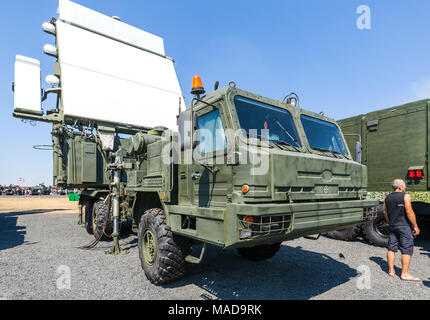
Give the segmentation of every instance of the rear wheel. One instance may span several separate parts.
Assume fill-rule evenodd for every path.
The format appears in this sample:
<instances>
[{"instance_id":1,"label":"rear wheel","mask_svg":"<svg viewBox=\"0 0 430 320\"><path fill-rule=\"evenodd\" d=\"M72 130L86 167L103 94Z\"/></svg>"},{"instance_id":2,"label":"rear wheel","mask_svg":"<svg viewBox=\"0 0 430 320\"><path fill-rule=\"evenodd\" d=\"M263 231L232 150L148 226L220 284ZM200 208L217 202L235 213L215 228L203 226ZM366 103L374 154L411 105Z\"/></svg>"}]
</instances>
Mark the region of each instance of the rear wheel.
<instances>
[{"instance_id":1,"label":"rear wheel","mask_svg":"<svg viewBox=\"0 0 430 320\"><path fill-rule=\"evenodd\" d=\"M139 255L142 267L148 280L153 284L158 286L163 285L181 278L186 275L185 264L186 253L182 244L176 239L166 221L166 217L164 211L160 209L150 209L141 217L141 221L139 226L138 239Z\"/></svg>"},{"instance_id":2,"label":"rear wheel","mask_svg":"<svg viewBox=\"0 0 430 320\"><path fill-rule=\"evenodd\" d=\"M250 248L239 248L238 251L239 255L243 257L243 258L247 260L256 262L263 261L269 259L273 257L277 254L281 247L281 243L277 243L279 244L268 245L264 245Z\"/></svg>"},{"instance_id":3,"label":"rear wheel","mask_svg":"<svg viewBox=\"0 0 430 320\"><path fill-rule=\"evenodd\" d=\"M94 201L92 200L86 200L83 205L84 205L85 209L85 227L88 234L93 235L93 231L92 214L93 209L94 205Z\"/></svg>"},{"instance_id":4,"label":"rear wheel","mask_svg":"<svg viewBox=\"0 0 430 320\"><path fill-rule=\"evenodd\" d=\"M328 234L329 237L336 240L351 241L355 240L358 235L359 235L360 231L360 226L355 226L353 227L330 232Z\"/></svg>"},{"instance_id":5,"label":"rear wheel","mask_svg":"<svg viewBox=\"0 0 430 320\"><path fill-rule=\"evenodd\" d=\"M414 212L415 212L417 218L417 222L421 232L419 236L418 235L417 240L429 240L430 238L430 205L426 203L420 202L414 202L413 204L412 202Z\"/></svg>"},{"instance_id":6,"label":"rear wheel","mask_svg":"<svg viewBox=\"0 0 430 320\"><path fill-rule=\"evenodd\" d=\"M92 214L92 224L93 234L96 239L100 239L104 240L108 237L113 233L113 223L111 214L108 209L108 204L104 201L100 200L94 203Z\"/></svg>"},{"instance_id":7,"label":"rear wheel","mask_svg":"<svg viewBox=\"0 0 430 320\"><path fill-rule=\"evenodd\" d=\"M420 235L415 239L419 240L430 240L430 219L428 219L426 220L417 218L417 223L420 230Z\"/></svg>"}]
</instances>

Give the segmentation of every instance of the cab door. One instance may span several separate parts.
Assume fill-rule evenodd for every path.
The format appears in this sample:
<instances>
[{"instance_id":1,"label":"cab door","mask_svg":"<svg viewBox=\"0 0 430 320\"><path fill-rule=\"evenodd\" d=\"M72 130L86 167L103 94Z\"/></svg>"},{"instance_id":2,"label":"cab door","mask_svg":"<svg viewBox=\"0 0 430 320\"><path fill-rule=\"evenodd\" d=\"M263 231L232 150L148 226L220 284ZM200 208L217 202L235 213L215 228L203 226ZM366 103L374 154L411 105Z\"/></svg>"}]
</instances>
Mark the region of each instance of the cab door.
<instances>
[{"instance_id":1,"label":"cab door","mask_svg":"<svg viewBox=\"0 0 430 320\"><path fill-rule=\"evenodd\" d=\"M193 149L193 161L188 171L190 175L189 177L192 201L193 205L200 207L208 207L212 206L219 207L225 206L232 192L232 167L227 165L227 140L225 130L225 123L222 110L219 108L208 107L197 113L196 122L197 133L196 135L198 140Z\"/></svg>"}]
</instances>

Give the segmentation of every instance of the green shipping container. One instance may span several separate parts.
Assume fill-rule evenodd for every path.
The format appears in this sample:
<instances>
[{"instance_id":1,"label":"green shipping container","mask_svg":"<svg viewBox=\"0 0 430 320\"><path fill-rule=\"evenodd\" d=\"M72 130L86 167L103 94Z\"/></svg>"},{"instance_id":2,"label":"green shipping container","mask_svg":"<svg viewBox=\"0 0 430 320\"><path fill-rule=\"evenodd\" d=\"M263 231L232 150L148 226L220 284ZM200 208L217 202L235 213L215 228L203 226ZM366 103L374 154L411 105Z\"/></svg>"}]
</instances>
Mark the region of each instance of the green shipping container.
<instances>
[{"instance_id":1,"label":"green shipping container","mask_svg":"<svg viewBox=\"0 0 430 320\"><path fill-rule=\"evenodd\" d=\"M415 211L430 217L430 177L429 162L430 140L430 100L426 99L408 104L389 108L346 119L340 120L339 123L346 138L350 150L353 155L357 155L357 141L361 141L362 149L362 163L368 167L368 189L370 197L383 201L387 194L391 192L391 182L395 179L404 179L407 184L407 192L411 195ZM419 170L419 175L415 174Z\"/></svg>"}]
</instances>

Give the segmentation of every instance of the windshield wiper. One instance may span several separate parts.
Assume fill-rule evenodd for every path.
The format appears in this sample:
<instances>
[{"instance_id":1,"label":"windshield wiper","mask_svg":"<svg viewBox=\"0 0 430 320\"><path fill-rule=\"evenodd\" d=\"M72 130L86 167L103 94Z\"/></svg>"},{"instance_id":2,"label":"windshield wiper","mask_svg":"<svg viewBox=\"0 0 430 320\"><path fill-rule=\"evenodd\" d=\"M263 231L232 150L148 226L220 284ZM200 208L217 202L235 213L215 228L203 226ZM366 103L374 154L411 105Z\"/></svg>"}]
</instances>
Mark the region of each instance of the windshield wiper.
<instances>
[{"instance_id":1,"label":"windshield wiper","mask_svg":"<svg viewBox=\"0 0 430 320\"><path fill-rule=\"evenodd\" d=\"M300 149L285 141L281 140L269 140L275 144L284 145L288 146L294 149L298 152L302 152L301 151Z\"/></svg>"},{"instance_id":2,"label":"windshield wiper","mask_svg":"<svg viewBox=\"0 0 430 320\"><path fill-rule=\"evenodd\" d=\"M290 133L279 121L276 117L273 116L274 121L278 124L278 125L291 139L296 145L297 147L301 147L300 146L298 142ZM293 147L295 147L291 145L291 144L289 145ZM285 142L284 140L283 142Z\"/></svg>"},{"instance_id":3,"label":"windshield wiper","mask_svg":"<svg viewBox=\"0 0 430 320\"><path fill-rule=\"evenodd\" d=\"M337 158L338 158L337 155L340 155L346 159L350 160L345 156L345 155L337 151L325 149L324 148L312 147L312 149L319 151L325 152L329 152Z\"/></svg>"},{"instance_id":4,"label":"windshield wiper","mask_svg":"<svg viewBox=\"0 0 430 320\"><path fill-rule=\"evenodd\" d=\"M251 134L247 133L248 140L250 138L255 138L260 140L260 142L264 142L268 143L273 142L266 136L265 136L257 134ZM281 147L279 146L277 145L277 147Z\"/></svg>"},{"instance_id":5,"label":"windshield wiper","mask_svg":"<svg viewBox=\"0 0 430 320\"><path fill-rule=\"evenodd\" d=\"M348 160L350 159L344 154L340 152L336 151L331 151L332 153L341 155L343 157Z\"/></svg>"},{"instance_id":6,"label":"windshield wiper","mask_svg":"<svg viewBox=\"0 0 430 320\"><path fill-rule=\"evenodd\" d=\"M248 134L248 138L257 138L261 140L259 141L262 141L274 144L276 146L280 149L283 150L285 150L285 148L281 146L284 145L285 145L290 147L294 149L298 152L301 152L301 150L296 147L285 141L281 140L268 139L268 137L266 136L258 135L254 135Z\"/></svg>"}]
</instances>

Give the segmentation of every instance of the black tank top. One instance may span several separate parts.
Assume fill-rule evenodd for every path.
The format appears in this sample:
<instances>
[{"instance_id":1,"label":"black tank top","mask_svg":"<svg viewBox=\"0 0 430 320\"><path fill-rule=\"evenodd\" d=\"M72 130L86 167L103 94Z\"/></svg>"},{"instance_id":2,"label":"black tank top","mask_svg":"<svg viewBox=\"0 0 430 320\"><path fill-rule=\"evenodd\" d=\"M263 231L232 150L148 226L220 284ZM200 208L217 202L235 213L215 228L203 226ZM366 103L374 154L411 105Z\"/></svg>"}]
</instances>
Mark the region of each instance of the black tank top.
<instances>
[{"instance_id":1,"label":"black tank top","mask_svg":"<svg viewBox=\"0 0 430 320\"><path fill-rule=\"evenodd\" d=\"M400 226L409 226L408 220L406 216L405 203L405 197L406 193L400 192L393 192L387 196L385 201L389 219L391 227Z\"/></svg>"}]
</instances>

